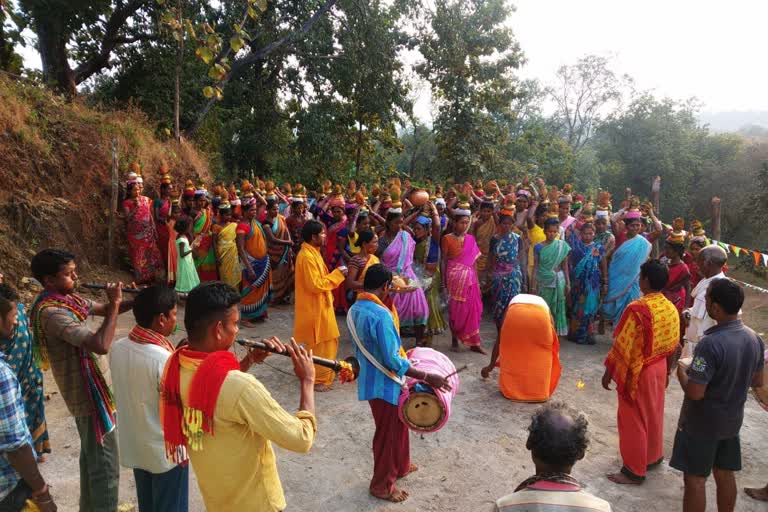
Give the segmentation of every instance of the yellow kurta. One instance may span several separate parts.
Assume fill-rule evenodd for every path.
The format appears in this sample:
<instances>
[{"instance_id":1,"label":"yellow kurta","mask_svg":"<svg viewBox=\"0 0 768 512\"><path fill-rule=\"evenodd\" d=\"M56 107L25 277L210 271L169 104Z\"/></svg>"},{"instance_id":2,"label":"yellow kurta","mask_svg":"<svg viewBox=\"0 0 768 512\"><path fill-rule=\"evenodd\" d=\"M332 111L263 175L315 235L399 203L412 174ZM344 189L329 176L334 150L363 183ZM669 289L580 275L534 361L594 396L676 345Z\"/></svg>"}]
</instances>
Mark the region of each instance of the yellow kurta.
<instances>
[{"instance_id":1,"label":"yellow kurta","mask_svg":"<svg viewBox=\"0 0 768 512\"><path fill-rule=\"evenodd\" d=\"M276 465L272 442L285 449L297 452L307 452L312 447L316 431L316 418L308 411L300 411L294 416L287 412L274 400L266 389L254 376L238 371L231 371L224 380L214 410L214 435L205 433L200 451L189 450L189 455L207 511L241 510L280 511L287 508ZM180 371L180 386L183 404L187 406L190 382L196 371L196 367L182 364Z\"/></svg>"},{"instance_id":2,"label":"yellow kurta","mask_svg":"<svg viewBox=\"0 0 768 512\"><path fill-rule=\"evenodd\" d=\"M335 359L338 345L339 331L335 315L332 291L345 281L345 276L338 268L329 273L322 255L318 249L305 242L298 254L295 266L295 310L293 335L297 342L306 344L308 348L313 350L316 356ZM335 375L331 369L316 366L316 384L332 384Z\"/></svg>"}]
</instances>

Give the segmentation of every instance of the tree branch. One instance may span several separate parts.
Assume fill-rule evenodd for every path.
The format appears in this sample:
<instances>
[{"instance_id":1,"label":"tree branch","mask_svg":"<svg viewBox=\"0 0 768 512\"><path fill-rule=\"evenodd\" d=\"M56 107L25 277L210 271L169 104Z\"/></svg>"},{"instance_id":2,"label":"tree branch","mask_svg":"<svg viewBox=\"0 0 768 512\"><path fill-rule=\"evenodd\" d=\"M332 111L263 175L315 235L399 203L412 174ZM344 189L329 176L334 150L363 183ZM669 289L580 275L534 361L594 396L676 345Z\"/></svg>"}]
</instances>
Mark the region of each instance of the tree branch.
<instances>
[{"instance_id":1,"label":"tree branch","mask_svg":"<svg viewBox=\"0 0 768 512\"><path fill-rule=\"evenodd\" d=\"M308 33L326 12L327 12L336 4L337 0L326 0L324 4L307 20L306 20L298 30L287 34L279 39L270 43L258 50L250 53L244 57L233 62L230 70L216 85L223 89L229 82L233 78L247 68L262 60L275 51L285 46L289 46ZM187 136L190 137L195 133L217 100L211 97L201 110L199 115L193 126L187 132Z\"/></svg>"},{"instance_id":2,"label":"tree branch","mask_svg":"<svg viewBox=\"0 0 768 512\"><path fill-rule=\"evenodd\" d=\"M129 41L124 41L128 38L119 35L127 20L141 8L149 4L152 0L131 0L125 3L119 2L106 23L104 34L98 52L90 58L76 67L73 71L75 83L79 84L86 80L96 73L110 65L109 59L111 54L116 47Z\"/></svg>"}]
</instances>

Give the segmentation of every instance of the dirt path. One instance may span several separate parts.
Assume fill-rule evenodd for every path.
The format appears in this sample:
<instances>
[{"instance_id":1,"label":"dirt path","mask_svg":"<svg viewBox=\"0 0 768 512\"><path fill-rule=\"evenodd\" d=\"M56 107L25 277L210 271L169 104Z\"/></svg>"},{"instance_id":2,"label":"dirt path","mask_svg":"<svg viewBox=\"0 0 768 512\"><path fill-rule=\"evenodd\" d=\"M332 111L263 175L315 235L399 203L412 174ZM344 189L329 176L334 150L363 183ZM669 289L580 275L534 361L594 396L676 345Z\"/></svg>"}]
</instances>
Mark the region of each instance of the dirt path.
<instances>
[{"instance_id":1,"label":"dirt path","mask_svg":"<svg viewBox=\"0 0 768 512\"><path fill-rule=\"evenodd\" d=\"M458 368L465 363L470 367L461 374L461 388L454 401L450 422L439 433L411 436L412 460L421 466L418 472L402 481L412 498L397 506L368 497L367 489L372 469L371 440L374 427L367 403L357 401L356 386L336 384L335 391L317 395L319 430L311 455L295 454L276 448L280 475L290 510L315 511L461 511L490 510L494 499L512 491L517 484L534 472L525 444L528 419L537 406L510 402L501 396L495 378L485 381L478 376L488 357L466 352L448 353L449 337L437 337L437 348L447 352ZM610 501L615 512L647 512L649 505L659 511L680 510L683 486L681 474L665 465L651 473L643 487L614 486L603 477L620 466L616 425L616 395L601 388L602 363L611 339L600 336L596 346L579 346L564 341L561 351L563 374L554 397L586 412L590 420L591 446L585 460L576 465L575 475L594 493ZM46 389L52 396L46 411L54 452L42 467L62 511L76 511L79 493L78 436L50 374L46 374ZM738 487L764 485L768 479L768 463L764 458L768 450L768 414L750 397L742 430L743 471L738 474ZM289 411L298 406L298 388L289 360L275 355L252 371ZM254 336L272 334L288 339L292 326L292 306L270 309L270 319L257 331L248 329L242 334ZM683 396L675 380L668 389L665 416L665 457L671 456L672 440ZM768 308L768 296L749 292L744 319L759 331L768 331L764 315ZM131 471L122 470L120 492L121 503L135 503L135 489ZM766 512L766 506L739 494L736 511ZM190 511L204 510L195 478L190 483ZM351 343L339 318L343 333L338 356L352 355ZM481 327L487 345L496 333L488 320ZM120 334L125 334L132 324L131 314L121 317ZM710 482L708 496L711 511L714 504L714 482ZM579 378L587 384L581 389L576 388Z\"/></svg>"}]
</instances>

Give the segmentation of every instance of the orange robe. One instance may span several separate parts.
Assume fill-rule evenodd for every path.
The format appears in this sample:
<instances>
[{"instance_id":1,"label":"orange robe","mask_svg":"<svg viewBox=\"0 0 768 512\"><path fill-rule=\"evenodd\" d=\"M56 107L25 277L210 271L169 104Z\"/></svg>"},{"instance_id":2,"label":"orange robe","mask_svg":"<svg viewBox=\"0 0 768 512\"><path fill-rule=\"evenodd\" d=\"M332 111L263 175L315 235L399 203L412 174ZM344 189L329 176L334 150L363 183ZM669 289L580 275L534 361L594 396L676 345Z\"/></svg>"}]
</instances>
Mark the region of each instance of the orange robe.
<instances>
[{"instance_id":1,"label":"orange robe","mask_svg":"<svg viewBox=\"0 0 768 512\"><path fill-rule=\"evenodd\" d=\"M345 276L338 268L329 273L322 255L318 249L307 243L303 243L298 254L295 266L295 307L293 336L298 343L305 343L308 349L313 350L315 356L331 359L336 359L339 331L335 315L332 291L345 281ZM336 376L331 369L316 366L316 383L330 385Z\"/></svg>"},{"instance_id":2,"label":"orange robe","mask_svg":"<svg viewBox=\"0 0 768 512\"><path fill-rule=\"evenodd\" d=\"M666 383L667 357L673 353L679 344L679 315L674 305L660 293L652 293L634 301L627 306L614 332L614 343L604 363L617 385L618 399L618 425L620 450L623 461L622 473L636 480L645 478L648 465L658 462L663 456L663 423Z\"/></svg>"},{"instance_id":3,"label":"orange robe","mask_svg":"<svg viewBox=\"0 0 768 512\"><path fill-rule=\"evenodd\" d=\"M499 364L500 368L499 385L502 394L510 400L525 402L542 402L548 400L554 392L558 384L561 372L559 357L559 339L556 333L549 310L544 301L538 297L522 294L508 306L501 328L499 343Z\"/></svg>"}]
</instances>

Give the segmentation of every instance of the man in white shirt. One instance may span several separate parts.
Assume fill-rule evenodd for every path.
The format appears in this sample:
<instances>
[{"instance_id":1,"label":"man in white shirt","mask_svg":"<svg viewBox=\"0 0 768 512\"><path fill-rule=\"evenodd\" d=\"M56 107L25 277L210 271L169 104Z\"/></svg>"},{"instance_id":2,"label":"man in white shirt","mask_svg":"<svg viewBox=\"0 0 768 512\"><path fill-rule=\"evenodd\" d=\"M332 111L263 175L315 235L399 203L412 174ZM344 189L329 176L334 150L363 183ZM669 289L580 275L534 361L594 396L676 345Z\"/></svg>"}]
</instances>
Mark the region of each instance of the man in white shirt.
<instances>
[{"instance_id":1,"label":"man in white shirt","mask_svg":"<svg viewBox=\"0 0 768 512\"><path fill-rule=\"evenodd\" d=\"M688 320L688 326L684 338L694 346L709 328L717 324L708 314L706 306L706 294L710 283L714 280L726 277L722 270L727 260L727 252L718 245L709 245L701 250L698 255L698 267L702 278L693 290L691 294L693 301L692 307L684 311L684 315Z\"/></svg>"},{"instance_id":2,"label":"man in white shirt","mask_svg":"<svg viewBox=\"0 0 768 512\"><path fill-rule=\"evenodd\" d=\"M153 286L144 289L137 295L133 308L136 325L126 338L119 339L113 344L110 354L114 392L119 417L118 442L121 455L120 465L134 470L139 508L139 512L188 512L188 464L177 465L167 459L162 428L159 415L160 385L165 363L175 348L167 338L174 330L176 325L177 299L175 291L164 286Z\"/></svg>"}]
</instances>

